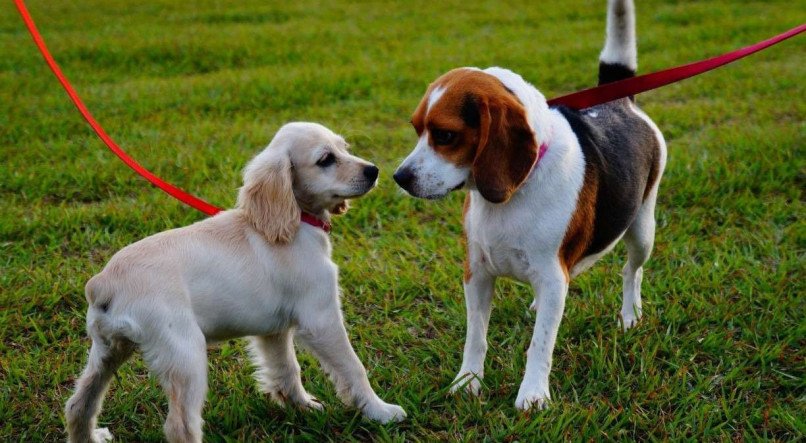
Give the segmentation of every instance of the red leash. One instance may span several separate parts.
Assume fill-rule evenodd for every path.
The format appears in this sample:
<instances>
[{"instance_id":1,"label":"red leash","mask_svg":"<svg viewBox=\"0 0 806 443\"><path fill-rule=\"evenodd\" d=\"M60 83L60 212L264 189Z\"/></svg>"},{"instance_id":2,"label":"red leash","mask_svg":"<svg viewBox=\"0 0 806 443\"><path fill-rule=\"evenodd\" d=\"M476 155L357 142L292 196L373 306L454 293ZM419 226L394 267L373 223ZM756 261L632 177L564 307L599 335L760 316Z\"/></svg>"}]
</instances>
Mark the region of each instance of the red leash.
<instances>
[{"instance_id":1,"label":"red leash","mask_svg":"<svg viewBox=\"0 0 806 443\"><path fill-rule=\"evenodd\" d=\"M658 88L709 71L757 52L806 31L806 24L802 24L784 33L769 39L726 54L677 67L643 75L629 78L580 91L574 93L548 100L550 106L562 105L575 109L583 109Z\"/></svg>"},{"instance_id":2,"label":"red leash","mask_svg":"<svg viewBox=\"0 0 806 443\"><path fill-rule=\"evenodd\" d=\"M803 32L806 28L806 23L784 33L759 43L716 57L678 67L610 83L549 100L549 105L564 105L578 110L647 91L706 72L766 48ZM108 148L133 170L153 184L180 201L208 215L213 215L222 210L164 181L140 165L116 144L92 116L62 72L48 50L27 9L23 0L13 0L33 39L48 65L64 88L79 111ZM303 217L303 222L315 224L307 220Z\"/></svg>"},{"instance_id":3,"label":"red leash","mask_svg":"<svg viewBox=\"0 0 806 443\"><path fill-rule=\"evenodd\" d=\"M173 185L164 181L139 164L117 145L93 117L73 88L49 52L26 7L23 0L14 0L17 7L34 41L48 65L64 88L79 111L95 132L111 151L117 155L126 165L153 184L180 201L208 215L217 214L221 209L184 191Z\"/></svg>"}]
</instances>

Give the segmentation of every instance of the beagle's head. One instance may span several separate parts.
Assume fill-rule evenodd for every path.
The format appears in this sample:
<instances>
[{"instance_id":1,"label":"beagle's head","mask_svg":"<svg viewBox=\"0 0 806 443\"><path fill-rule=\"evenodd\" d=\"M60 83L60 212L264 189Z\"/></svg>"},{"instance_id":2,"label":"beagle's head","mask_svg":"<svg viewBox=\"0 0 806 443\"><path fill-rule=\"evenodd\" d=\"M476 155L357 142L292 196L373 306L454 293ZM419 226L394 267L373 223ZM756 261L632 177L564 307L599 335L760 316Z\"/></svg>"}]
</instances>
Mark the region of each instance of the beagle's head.
<instances>
[{"instance_id":1,"label":"beagle's head","mask_svg":"<svg viewBox=\"0 0 806 443\"><path fill-rule=\"evenodd\" d=\"M451 191L465 187L478 190L485 199L494 203L506 202L527 178L538 156L538 147L523 104L498 78L475 68L459 68L445 74L432 83L413 114L411 122L420 139L414 149L398 168L394 175L395 181L410 194L416 197L434 199L443 197Z\"/></svg>"}]
</instances>

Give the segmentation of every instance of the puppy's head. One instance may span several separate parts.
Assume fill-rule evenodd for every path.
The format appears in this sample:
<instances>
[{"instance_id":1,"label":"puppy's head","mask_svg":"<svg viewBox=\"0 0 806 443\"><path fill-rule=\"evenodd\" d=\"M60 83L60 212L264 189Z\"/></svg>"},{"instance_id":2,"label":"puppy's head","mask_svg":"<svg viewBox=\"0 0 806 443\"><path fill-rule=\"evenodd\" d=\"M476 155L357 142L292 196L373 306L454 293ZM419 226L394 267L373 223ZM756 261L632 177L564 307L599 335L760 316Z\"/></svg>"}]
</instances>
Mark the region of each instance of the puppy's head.
<instances>
[{"instance_id":1,"label":"puppy's head","mask_svg":"<svg viewBox=\"0 0 806 443\"><path fill-rule=\"evenodd\" d=\"M250 222L272 243L287 243L292 240L299 226L301 211L325 217L330 213L339 214L347 211L347 199L358 197L368 192L377 182L378 168L366 161L350 154L343 138L320 124L297 122L287 124L280 129L270 144L249 163L244 172L244 184L238 195L238 207L243 209Z\"/></svg>"},{"instance_id":2,"label":"puppy's head","mask_svg":"<svg viewBox=\"0 0 806 443\"><path fill-rule=\"evenodd\" d=\"M448 72L432 83L413 114L411 122L419 138L416 147L398 168L394 175L395 181L412 196L424 198L441 198L453 190L465 187L478 190L486 200L496 203L506 202L526 179L538 156L538 148L523 105L496 77L474 68L460 68Z\"/></svg>"}]
</instances>

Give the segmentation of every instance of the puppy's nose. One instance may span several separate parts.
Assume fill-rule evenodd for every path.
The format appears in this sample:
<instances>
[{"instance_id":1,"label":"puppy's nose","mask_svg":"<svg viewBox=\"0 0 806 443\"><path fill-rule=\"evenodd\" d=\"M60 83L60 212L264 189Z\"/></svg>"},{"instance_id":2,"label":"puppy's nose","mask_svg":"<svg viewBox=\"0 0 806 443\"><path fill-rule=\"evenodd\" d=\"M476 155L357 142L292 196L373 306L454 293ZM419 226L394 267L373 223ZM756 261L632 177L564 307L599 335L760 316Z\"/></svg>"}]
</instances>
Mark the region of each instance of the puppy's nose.
<instances>
[{"instance_id":1,"label":"puppy's nose","mask_svg":"<svg viewBox=\"0 0 806 443\"><path fill-rule=\"evenodd\" d=\"M374 182L377 178L379 173L379 169L375 166L373 165L369 165L371 166L366 166L363 171L364 176L370 181Z\"/></svg>"},{"instance_id":2,"label":"puppy's nose","mask_svg":"<svg viewBox=\"0 0 806 443\"><path fill-rule=\"evenodd\" d=\"M414 178L414 175L409 168L403 168L405 169L400 169L393 174L393 178L400 187L404 189L408 190Z\"/></svg>"}]
</instances>

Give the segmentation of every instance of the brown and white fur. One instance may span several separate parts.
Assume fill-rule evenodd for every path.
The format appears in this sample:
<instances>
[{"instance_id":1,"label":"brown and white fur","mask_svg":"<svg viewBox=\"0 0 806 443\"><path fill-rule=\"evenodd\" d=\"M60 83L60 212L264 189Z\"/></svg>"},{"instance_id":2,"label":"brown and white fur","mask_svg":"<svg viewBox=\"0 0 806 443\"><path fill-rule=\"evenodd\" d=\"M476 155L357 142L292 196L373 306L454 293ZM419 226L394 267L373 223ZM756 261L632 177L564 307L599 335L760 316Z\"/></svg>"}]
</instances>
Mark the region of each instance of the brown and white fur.
<instances>
[{"instance_id":1,"label":"brown and white fur","mask_svg":"<svg viewBox=\"0 0 806 443\"><path fill-rule=\"evenodd\" d=\"M340 307L336 265L331 261L331 242L322 228L300 222L301 210L327 221L331 213L346 211L346 199L363 195L377 183L378 168L348 152L346 141L323 126L311 123L290 123L281 128L270 144L247 165L236 208L186 227L160 233L127 246L113 256L105 268L87 282L87 331L92 340L88 363L65 410L69 442L105 441L112 437L106 428L96 429L97 418L108 383L118 368L139 347L152 374L158 378L170 401L164 432L171 442L200 442L202 438L202 409L207 391L207 345L212 342L250 335L252 355L260 388L278 403L290 403L305 409L322 409L322 405L302 387L293 341L296 336L318 359L344 401L361 409L366 417L383 422L403 420L405 413L401 407L383 402L370 386L366 371L349 343Z\"/></svg>"},{"instance_id":2,"label":"brown and white fur","mask_svg":"<svg viewBox=\"0 0 806 443\"><path fill-rule=\"evenodd\" d=\"M531 284L535 292L536 322L528 352L525 374L517 396L516 408L544 407L550 399L549 378L553 352L570 279L582 272L623 238L629 256L623 271L623 301L621 316L624 328L633 326L641 315L641 270L652 249L655 229L654 209L660 180L666 161L665 141L654 123L628 98L580 111L548 106L543 95L520 76L508 70L496 67L483 70L468 68L453 69L432 83L411 119L420 139L393 177L404 190L417 197L440 198L455 189L469 189L463 216L467 247L464 281L467 315L467 334L462 365L452 389L464 388L478 395L487 347L486 339L495 279L506 275ZM600 56L600 84L635 75L636 60L633 1L609 0L606 45ZM541 144L548 146L544 156L538 159Z\"/></svg>"}]
</instances>

